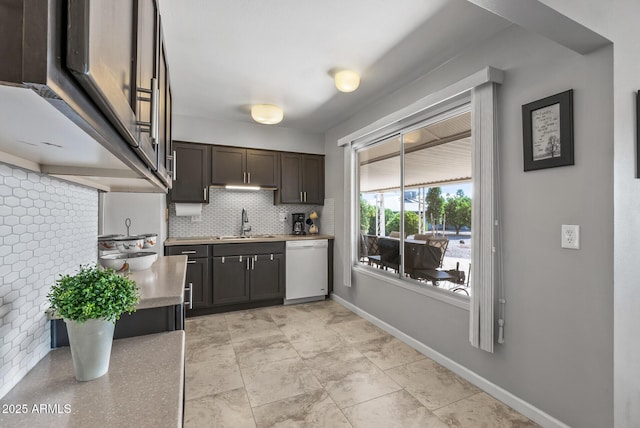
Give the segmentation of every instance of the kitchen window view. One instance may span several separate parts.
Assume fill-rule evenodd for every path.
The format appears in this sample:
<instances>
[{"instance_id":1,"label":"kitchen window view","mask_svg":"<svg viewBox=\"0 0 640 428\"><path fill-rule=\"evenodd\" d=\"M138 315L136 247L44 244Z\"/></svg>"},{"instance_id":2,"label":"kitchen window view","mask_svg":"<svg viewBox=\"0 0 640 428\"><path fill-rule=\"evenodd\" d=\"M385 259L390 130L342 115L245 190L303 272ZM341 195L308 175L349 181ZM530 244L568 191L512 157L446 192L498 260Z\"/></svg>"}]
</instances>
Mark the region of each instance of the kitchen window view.
<instances>
[{"instance_id":1,"label":"kitchen window view","mask_svg":"<svg viewBox=\"0 0 640 428\"><path fill-rule=\"evenodd\" d=\"M359 205L358 256L358 263L387 275L469 296L471 288L470 279L472 252L472 170L471 115L468 105L462 112L437 117L365 146L357 151Z\"/></svg>"}]
</instances>

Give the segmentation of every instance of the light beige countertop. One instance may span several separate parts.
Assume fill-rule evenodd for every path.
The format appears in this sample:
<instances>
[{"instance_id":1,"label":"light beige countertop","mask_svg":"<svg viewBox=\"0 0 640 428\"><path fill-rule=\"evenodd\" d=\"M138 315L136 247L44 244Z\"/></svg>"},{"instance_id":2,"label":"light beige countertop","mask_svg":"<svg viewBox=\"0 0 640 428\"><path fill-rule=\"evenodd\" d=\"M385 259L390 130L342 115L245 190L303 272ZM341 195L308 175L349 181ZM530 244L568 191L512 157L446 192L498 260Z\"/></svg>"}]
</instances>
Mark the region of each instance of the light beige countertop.
<instances>
[{"instance_id":1,"label":"light beige countertop","mask_svg":"<svg viewBox=\"0 0 640 428\"><path fill-rule=\"evenodd\" d=\"M53 350L42 359L0 402L0 427L181 427L183 411L184 359L185 333L180 330L117 340L113 343L109 372L103 376L89 382L77 382L74 377L70 348L66 347Z\"/></svg>"},{"instance_id":2,"label":"light beige countertop","mask_svg":"<svg viewBox=\"0 0 640 428\"><path fill-rule=\"evenodd\" d=\"M186 277L187 261L187 256L183 255L167 256L160 256L159 254L158 258L149 269L130 273L128 277L135 281L140 290L141 299L136 308L136 310L176 305L183 303L184 299L184 289ZM46 311L48 320L61 319L53 310L49 309Z\"/></svg>"},{"instance_id":3,"label":"light beige countertop","mask_svg":"<svg viewBox=\"0 0 640 428\"><path fill-rule=\"evenodd\" d=\"M135 309L142 309L159 307L182 304L184 298L184 288L186 276L187 256L182 255L172 256L159 256L157 260L153 264L150 269L130 273L128 277L135 281L139 288L141 293L141 300Z\"/></svg>"},{"instance_id":4,"label":"light beige countertop","mask_svg":"<svg viewBox=\"0 0 640 428\"><path fill-rule=\"evenodd\" d=\"M279 242L283 241L300 240L334 239L334 235L325 235L321 234L309 235L275 234L269 235L249 235L249 238L244 238L229 236L211 236L189 237L176 237L168 238L164 243L165 246L187 245L201 245L216 244L239 243Z\"/></svg>"}]
</instances>

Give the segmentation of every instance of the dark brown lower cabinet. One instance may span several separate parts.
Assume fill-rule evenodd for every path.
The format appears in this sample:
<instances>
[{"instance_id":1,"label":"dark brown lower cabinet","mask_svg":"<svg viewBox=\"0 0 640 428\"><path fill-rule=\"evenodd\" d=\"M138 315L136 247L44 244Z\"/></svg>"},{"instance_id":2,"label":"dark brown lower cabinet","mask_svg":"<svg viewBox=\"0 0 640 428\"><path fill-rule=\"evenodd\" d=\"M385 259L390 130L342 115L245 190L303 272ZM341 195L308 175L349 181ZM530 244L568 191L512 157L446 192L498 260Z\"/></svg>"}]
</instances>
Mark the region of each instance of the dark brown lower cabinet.
<instances>
[{"instance_id":1,"label":"dark brown lower cabinet","mask_svg":"<svg viewBox=\"0 0 640 428\"><path fill-rule=\"evenodd\" d=\"M209 274L209 268L210 258L188 259L185 286L185 306L188 314L191 310L210 306L211 302L211 290Z\"/></svg>"},{"instance_id":2,"label":"dark brown lower cabinet","mask_svg":"<svg viewBox=\"0 0 640 428\"><path fill-rule=\"evenodd\" d=\"M239 256L225 256L213 258L213 304L218 305L240 303L250 301L250 291L247 279L248 267L250 262L248 257Z\"/></svg>"},{"instance_id":3,"label":"dark brown lower cabinet","mask_svg":"<svg viewBox=\"0 0 640 428\"><path fill-rule=\"evenodd\" d=\"M252 300L256 300L278 298L283 298L285 290L285 283L284 254L256 255L252 267L249 273L250 296Z\"/></svg>"},{"instance_id":4,"label":"dark brown lower cabinet","mask_svg":"<svg viewBox=\"0 0 640 428\"><path fill-rule=\"evenodd\" d=\"M212 283L213 295L213 306L217 308L222 307L229 310L272 304L282 303L285 293L285 265L284 242L272 242L268 243L255 243L245 244L241 243L212 245L213 255L213 279Z\"/></svg>"}]
</instances>

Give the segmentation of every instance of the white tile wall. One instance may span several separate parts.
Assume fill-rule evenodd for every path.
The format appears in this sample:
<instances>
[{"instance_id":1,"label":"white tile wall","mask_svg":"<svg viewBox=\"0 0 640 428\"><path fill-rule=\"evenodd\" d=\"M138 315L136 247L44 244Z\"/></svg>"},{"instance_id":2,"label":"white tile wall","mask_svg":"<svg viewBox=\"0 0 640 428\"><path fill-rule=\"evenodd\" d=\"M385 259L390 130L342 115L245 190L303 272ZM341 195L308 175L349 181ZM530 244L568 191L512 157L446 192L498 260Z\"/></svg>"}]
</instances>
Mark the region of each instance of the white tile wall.
<instances>
[{"instance_id":1,"label":"white tile wall","mask_svg":"<svg viewBox=\"0 0 640 428\"><path fill-rule=\"evenodd\" d=\"M51 177L13 167L0 163L0 399L50 350L50 329L44 313L49 306L46 296L59 275L75 272L80 264L94 263L97 258L98 191L55 179Z\"/></svg>"},{"instance_id":2,"label":"white tile wall","mask_svg":"<svg viewBox=\"0 0 640 428\"><path fill-rule=\"evenodd\" d=\"M274 192L265 190L257 191L243 191L209 188L209 204L203 205L201 222L193 222L190 217L180 217L175 215L175 205L171 203L169 223L169 237L187 237L221 235L236 235L240 233L241 227L241 215L243 207L247 210L249 222L252 228L250 234L288 234L292 232L291 219L291 213L305 213L307 218L313 209L320 213L320 206L304 205L274 205ZM279 213L286 214L288 222L279 222ZM317 222L322 234L322 217Z\"/></svg>"}]
</instances>

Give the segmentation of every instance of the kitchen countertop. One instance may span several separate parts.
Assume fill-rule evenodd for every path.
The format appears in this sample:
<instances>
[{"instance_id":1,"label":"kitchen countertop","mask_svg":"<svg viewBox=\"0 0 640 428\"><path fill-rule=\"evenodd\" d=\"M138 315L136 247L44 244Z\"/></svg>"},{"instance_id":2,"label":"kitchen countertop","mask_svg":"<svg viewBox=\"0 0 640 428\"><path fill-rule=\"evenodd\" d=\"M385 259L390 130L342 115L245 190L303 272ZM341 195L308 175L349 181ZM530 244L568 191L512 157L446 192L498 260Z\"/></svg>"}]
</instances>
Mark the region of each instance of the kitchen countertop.
<instances>
[{"instance_id":1,"label":"kitchen countertop","mask_svg":"<svg viewBox=\"0 0 640 428\"><path fill-rule=\"evenodd\" d=\"M167 256L163 256L159 255L158 258L149 269L130 273L128 277L135 281L140 290L141 299L136 308L136 310L162 307L182 304L184 300L184 287L186 278L187 256L183 255ZM61 317L48 308L47 313L48 320L61 319Z\"/></svg>"},{"instance_id":2,"label":"kitchen countertop","mask_svg":"<svg viewBox=\"0 0 640 428\"><path fill-rule=\"evenodd\" d=\"M168 238L164 243L165 246L187 245L201 245L216 244L239 243L277 242L296 240L309 240L326 239L333 240L335 236L322 234L308 235L276 234L269 234L267 235L254 235L249 238L239 238L225 237L221 240L219 236L184 237L176 237Z\"/></svg>"},{"instance_id":3,"label":"kitchen countertop","mask_svg":"<svg viewBox=\"0 0 640 428\"><path fill-rule=\"evenodd\" d=\"M187 256L182 255L174 256L163 256L159 255L157 261L153 263L150 269L130 273L129 278L135 281L140 289L141 295L140 303L136 307L136 309L143 309L183 304L184 296L184 288L186 276Z\"/></svg>"},{"instance_id":4,"label":"kitchen countertop","mask_svg":"<svg viewBox=\"0 0 640 428\"><path fill-rule=\"evenodd\" d=\"M56 427L127 426L181 427L183 410L184 359L185 333L181 330L117 340L113 341L109 372L96 380L81 382L75 380L69 347L52 350L0 401L0 426Z\"/></svg>"}]
</instances>

